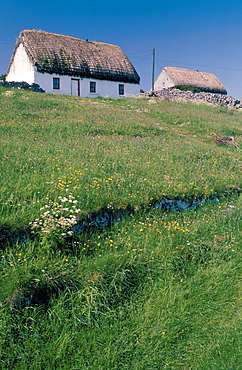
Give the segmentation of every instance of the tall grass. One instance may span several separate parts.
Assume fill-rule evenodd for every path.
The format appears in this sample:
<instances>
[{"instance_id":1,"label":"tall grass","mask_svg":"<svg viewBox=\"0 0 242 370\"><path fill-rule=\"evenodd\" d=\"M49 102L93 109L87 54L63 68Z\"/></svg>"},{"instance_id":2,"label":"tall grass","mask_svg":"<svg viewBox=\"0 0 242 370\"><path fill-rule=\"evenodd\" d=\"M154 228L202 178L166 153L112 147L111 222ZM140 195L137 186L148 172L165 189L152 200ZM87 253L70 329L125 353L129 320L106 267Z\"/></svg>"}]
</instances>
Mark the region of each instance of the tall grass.
<instances>
[{"instance_id":1,"label":"tall grass","mask_svg":"<svg viewBox=\"0 0 242 370\"><path fill-rule=\"evenodd\" d=\"M242 116L240 111L210 105L156 100L144 98L128 99L84 99L0 88L1 191L0 202L1 221L0 228L1 264L0 287L0 369L106 369L193 369L241 369L241 213L242 209L241 192L241 144ZM31 228L30 223L63 209L65 204L68 210L75 203L79 225L85 222L90 226L73 236L64 224L48 222L49 232L40 225L39 229ZM195 199L212 199L219 197L219 203L212 202L185 212L168 212L152 206L164 198L188 201ZM104 210L110 215L121 214L119 221L102 227L94 227L94 217L103 215ZM214 143L214 138L220 135L234 135L238 148L219 146Z\"/></svg>"}]
</instances>

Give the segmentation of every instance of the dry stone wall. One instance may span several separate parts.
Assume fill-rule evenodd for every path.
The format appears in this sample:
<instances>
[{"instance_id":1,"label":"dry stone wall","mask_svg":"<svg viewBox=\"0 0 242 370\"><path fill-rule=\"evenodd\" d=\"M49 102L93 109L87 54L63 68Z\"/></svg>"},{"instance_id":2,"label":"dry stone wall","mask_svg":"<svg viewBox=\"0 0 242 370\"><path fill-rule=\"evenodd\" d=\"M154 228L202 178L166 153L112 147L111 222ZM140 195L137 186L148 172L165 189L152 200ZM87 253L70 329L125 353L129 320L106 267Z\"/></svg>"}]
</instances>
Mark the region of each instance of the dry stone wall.
<instances>
[{"instance_id":1,"label":"dry stone wall","mask_svg":"<svg viewBox=\"0 0 242 370\"><path fill-rule=\"evenodd\" d=\"M230 96L222 94L216 93L200 92L184 91L174 88L167 88L169 89L164 89L157 91L153 91L155 93L147 92L142 95L147 96L153 96L161 99L174 101L175 100L196 101L202 101L210 103L224 105L229 107L242 108L242 102L239 101Z\"/></svg>"},{"instance_id":2,"label":"dry stone wall","mask_svg":"<svg viewBox=\"0 0 242 370\"><path fill-rule=\"evenodd\" d=\"M41 93L45 92L39 85L34 83L32 84L31 85L26 82L22 81L23 82L17 82L13 81L9 82L4 81L0 81L0 86L7 87L15 88L20 89L29 90L37 92L41 92Z\"/></svg>"}]
</instances>

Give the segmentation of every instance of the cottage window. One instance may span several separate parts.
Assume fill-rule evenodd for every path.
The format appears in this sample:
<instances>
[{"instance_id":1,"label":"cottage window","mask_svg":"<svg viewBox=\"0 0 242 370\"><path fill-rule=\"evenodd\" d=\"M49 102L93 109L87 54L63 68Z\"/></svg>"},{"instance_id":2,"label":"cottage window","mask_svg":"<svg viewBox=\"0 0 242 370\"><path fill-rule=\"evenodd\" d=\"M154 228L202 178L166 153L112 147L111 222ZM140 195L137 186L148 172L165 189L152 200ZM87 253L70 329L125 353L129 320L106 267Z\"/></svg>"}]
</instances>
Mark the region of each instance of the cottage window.
<instances>
[{"instance_id":1,"label":"cottage window","mask_svg":"<svg viewBox=\"0 0 242 370\"><path fill-rule=\"evenodd\" d=\"M119 95L124 95L124 85L123 84L119 84Z\"/></svg>"},{"instance_id":2,"label":"cottage window","mask_svg":"<svg viewBox=\"0 0 242 370\"><path fill-rule=\"evenodd\" d=\"M60 89L60 78L53 78L53 89Z\"/></svg>"},{"instance_id":3,"label":"cottage window","mask_svg":"<svg viewBox=\"0 0 242 370\"><path fill-rule=\"evenodd\" d=\"M96 93L96 82L90 82L90 92L92 93Z\"/></svg>"}]
</instances>

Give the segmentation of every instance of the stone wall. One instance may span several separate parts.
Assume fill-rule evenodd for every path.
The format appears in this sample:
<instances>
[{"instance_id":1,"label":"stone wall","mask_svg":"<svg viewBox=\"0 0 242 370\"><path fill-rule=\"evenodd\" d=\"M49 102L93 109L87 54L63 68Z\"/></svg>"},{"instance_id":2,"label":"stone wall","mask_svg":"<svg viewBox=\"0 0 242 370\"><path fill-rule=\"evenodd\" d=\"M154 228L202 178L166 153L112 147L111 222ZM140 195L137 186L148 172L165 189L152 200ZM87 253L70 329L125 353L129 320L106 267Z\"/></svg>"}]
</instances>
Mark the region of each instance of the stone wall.
<instances>
[{"instance_id":1,"label":"stone wall","mask_svg":"<svg viewBox=\"0 0 242 370\"><path fill-rule=\"evenodd\" d=\"M170 88L164 89L158 91L154 91L154 93L146 92L141 95L146 96L153 96L161 99L174 101L175 100L196 101L202 101L210 103L224 105L229 107L242 108L242 102L239 101L230 96L222 94L214 93L200 92L184 91L174 88Z\"/></svg>"},{"instance_id":2,"label":"stone wall","mask_svg":"<svg viewBox=\"0 0 242 370\"><path fill-rule=\"evenodd\" d=\"M16 82L12 81L12 82L1 81L0 84L0 86L7 87L15 88L20 89L29 90L37 92L41 92L41 93L45 92L39 85L34 83L32 84L31 85L26 82Z\"/></svg>"}]
</instances>

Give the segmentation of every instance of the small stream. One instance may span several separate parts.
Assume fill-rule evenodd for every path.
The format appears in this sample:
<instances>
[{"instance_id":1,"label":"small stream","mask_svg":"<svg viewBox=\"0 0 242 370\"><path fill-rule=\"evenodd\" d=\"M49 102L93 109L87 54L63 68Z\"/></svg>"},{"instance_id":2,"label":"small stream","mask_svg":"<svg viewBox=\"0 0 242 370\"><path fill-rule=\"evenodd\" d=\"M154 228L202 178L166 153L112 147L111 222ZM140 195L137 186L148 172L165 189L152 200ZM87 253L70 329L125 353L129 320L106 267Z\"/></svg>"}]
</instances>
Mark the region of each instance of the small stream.
<instances>
[{"instance_id":1,"label":"small stream","mask_svg":"<svg viewBox=\"0 0 242 370\"><path fill-rule=\"evenodd\" d=\"M95 214L90 214L83 222L83 220L72 226L71 230L74 235L79 235L85 232L88 232L94 229L99 229L107 227L124 220L128 216L136 213L139 211L129 207L125 208L127 209L102 209L99 213ZM220 199L216 198L210 199L193 199L187 202L178 199L170 200L164 197L162 201L156 201L148 206L146 209L147 211L153 208L167 212L171 211L180 212L190 210L194 210L204 205L209 202L218 203Z\"/></svg>"},{"instance_id":2,"label":"small stream","mask_svg":"<svg viewBox=\"0 0 242 370\"><path fill-rule=\"evenodd\" d=\"M176 199L171 200L164 197L161 201L155 201L147 206L137 207L133 207L129 206L121 209L115 209L105 208L99 211L100 212L90 213L85 219L80 220L77 224L73 225L70 230L73 232L73 236L92 232L95 230L103 229L109 227L114 224L122 221L129 216L136 214L142 209L148 211L151 209L155 209L167 212L171 211L180 212L190 210L194 210L204 205L209 202L216 204L220 201L216 197L212 199L202 198L204 199L192 199L186 202L187 201ZM31 239L35 239L37 236L31 233L31 231L29 227L22 228L14 227L7 225L0 226L0 248L9 245L14 245L17 243L21 244Z\"/></svg>"}]
</instances>

